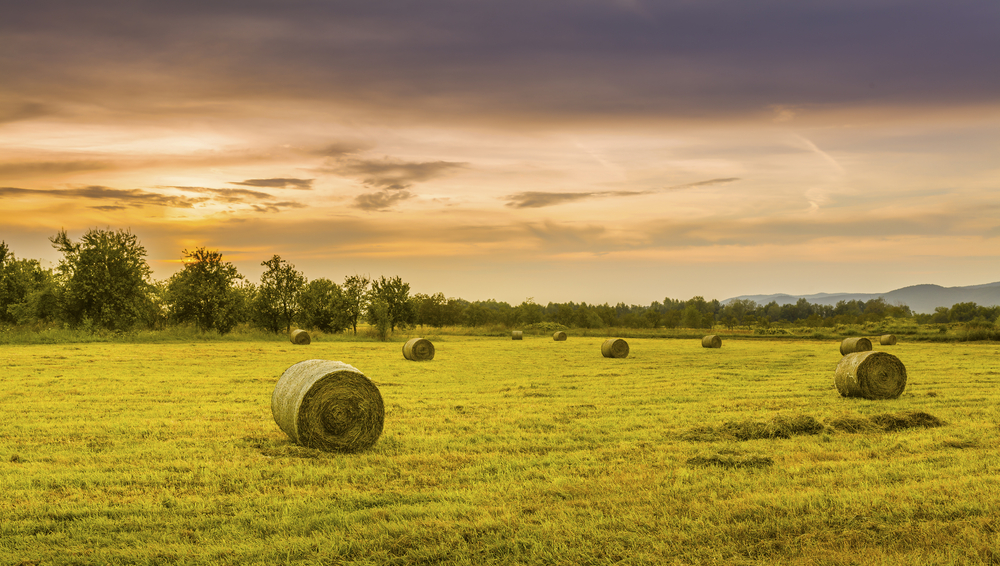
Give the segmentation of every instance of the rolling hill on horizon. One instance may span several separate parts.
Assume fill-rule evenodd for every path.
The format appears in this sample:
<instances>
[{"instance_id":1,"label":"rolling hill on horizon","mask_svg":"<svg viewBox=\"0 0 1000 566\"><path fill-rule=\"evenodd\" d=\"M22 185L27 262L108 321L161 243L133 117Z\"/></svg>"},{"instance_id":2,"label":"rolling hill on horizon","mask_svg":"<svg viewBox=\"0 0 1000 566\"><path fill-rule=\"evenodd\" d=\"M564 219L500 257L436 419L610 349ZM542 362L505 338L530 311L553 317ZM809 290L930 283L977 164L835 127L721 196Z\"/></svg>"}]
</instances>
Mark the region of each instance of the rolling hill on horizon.
<instances>
[{"instance_id":1,"label":"rolling hill on horizon","mask_svg":"<svg viewBox=\"0 0 1000 566\"><path fill-rule=\"evenodd\" d=\"M915 313L933 313L937 307L950 307L957 303L972 302L984 306L993 306L1000 305L1000 282L961 287L944 287L933 284L922 284L910 286L883 293L822 293L807 295L774 294L768 295L743 295L723 300L723 305L738 299L752 300L760 304L767 304L774 300L780 305L796 303L802 297L812 304L835 305L840 301L849 301L853 300L866 301L881 297L889 304L905 304Z\"/></svg>"}]
</instances>

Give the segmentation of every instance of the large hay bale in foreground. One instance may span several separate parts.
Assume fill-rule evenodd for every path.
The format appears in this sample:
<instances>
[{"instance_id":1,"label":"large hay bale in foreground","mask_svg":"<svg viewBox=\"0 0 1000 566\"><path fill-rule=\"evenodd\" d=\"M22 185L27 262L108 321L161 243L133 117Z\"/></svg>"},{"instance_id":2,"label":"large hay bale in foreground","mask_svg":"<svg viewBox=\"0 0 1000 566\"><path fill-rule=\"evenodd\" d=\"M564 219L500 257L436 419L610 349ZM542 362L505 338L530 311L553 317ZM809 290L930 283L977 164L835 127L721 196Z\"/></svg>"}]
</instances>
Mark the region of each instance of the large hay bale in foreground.
<instances>
[{"instance_id":1,"label":"large hay bale in foreground","mask_svg":"<svg viewBox=\"0 0 1000 566\"><path fill-rule=\"evenodd\" d=\"M523 331L512 331L512 340L522 340L523 338Z\"/></svg>"},{"instance_id":2,"label":"large hay bale in foreground","mask_svg":"<svg viewBox=\"0 0 1000 566\"><path fill-rule=\"evenodd\" d=\"M343 362L316 359L299 362L286 369L276 384L271 401L272 414L280 429L286 433L292 441L307 447L333 452L357 452L371 447L382 433L384 420L384 404L378 388L359 370Z\"/></svg>"},{"instance_id":3,"label":"large hay bale in foreground","mask_svg":"<svg viewBox=\"0 0 1000 566\"><path fill-rule=\"evenodd\" d=\"M616 338L609 338L601 345L601 351L604 357L611 358L626 358L629 353L629 347L627 343L624 339Z\"/></svg>"},{"instance_id":4,"label":"large hay bale in foreground","mask_svg":"<svg viewBox=\"0 0 1000 566\"><path fill-rule=\"evenodd\" d=\"M895 335L891 334L881 335L879 341L881 345L896 345L897 339Z\"/></svg>"},{"instance_id":5,"label":"large hay bale in foreground","mask_svg":"<svg viewBox=\"0 0 1000 566\"><path fill-rule=\"evenodd\" d=\"M703 336L702 343L703 348L721 348L722 344L721 338L716 335Z\"/></svg>"},{"instance_id":6,"label":"large hay bale in foreground","mask_svg":"<svg viewBox=\"0 0 1000 566\"><path fill-rule=\"evenodd\" d=\"M433 359L435 354L435 349L432 343L428 340L424 338L412 338L405 343L402 350L405 359L416 361L428 361Z\"/></svg>"},{"instance_id":7,"label":"large hay bale in foreground","mask_svg":"<svg viewBox=\"0 0 1000 566\"><path fill-rule=\"evenodd\" d=\"M556 341L565 341L567 340L567 336L566 332L562 331L556 331L553 335L553 340Z\"/></svg>"},{"instance_id":8,"label":"large hay bale in foreground","mask_svg":"<svg viewBox=\"0 0 1000 566\"><path fill-rule=\"evenodd\" d=\"M868 338L862 337L851 337L843 340L840 346L840 352L842 356L852 353L872 350L872 343Z\"/></svg>"},{"instance_id":9,"label":"large hay bale in foreground","mask_svg":"<svg viewBox=\"0 0 1000 566\"><path fill-rule=\"evenodd\" d=\"M905 388L907 380L906 368L897 357L889 353L878 351L853 352L843 356L835 370L835 384L842 397L861 397L867 399L893 399L899 397Z\"/></svg>"},{"instance_id":10,"label":"large hay bale in foreground","mask_svg":"<svg viewBox=\"0 0 1000 566\"><path fill-rule=\"evenodd\" d=\"M290 340L292 344L299 345L307 345L311 343L311 339L309 334L306 330L297 329L290 332Z\"/></svg>"}]
</instances>

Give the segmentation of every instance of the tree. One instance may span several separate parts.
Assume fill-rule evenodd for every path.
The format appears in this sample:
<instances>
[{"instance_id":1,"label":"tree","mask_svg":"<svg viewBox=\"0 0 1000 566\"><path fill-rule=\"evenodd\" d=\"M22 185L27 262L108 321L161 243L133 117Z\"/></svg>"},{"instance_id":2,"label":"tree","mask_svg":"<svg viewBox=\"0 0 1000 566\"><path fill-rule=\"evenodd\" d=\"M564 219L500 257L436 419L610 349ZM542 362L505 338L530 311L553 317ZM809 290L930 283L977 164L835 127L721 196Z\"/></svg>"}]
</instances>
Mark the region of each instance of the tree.
<instances>
[{"instance_id":1,"label":"tree","mask_svg":"<svg viewBox=\"0 0 1000 566\"><path fill-rule=\"evenodd\" d=\"M528 325L542 322L543 308L534 301L533 297L529 297L522 302L517 308L520 322L525 325Z\"/></svg>"},{"instance_id":2,"label":"tree","mask_svg":"<svg viewBox=\"0 0 1000 566\"><path fill-rule=\"evenodd\" d=\"M280 332L283 326L290 333L292 323L298 314L299 296L305 284L305 276L300 272L295 270L293 265L282 259L277 254L270 259L260 264L268 269L261 275L261 282L256 294L255 309L258 325L272 332Z\"/></svg>"},{"instance_id":3,"label":"tree","mask_svg":"<svg viewBox=\"0 0 1000 566\"><path fill-rule=\"evenodd\" d=\"M358 320L366 310L365 306L368 295L368 288L371 281L368 276L356 275L346 277L342 288L345 301L346 314L355 335L357 335L357 328Z\"/></svg>"},{"instance_id":4,"label":"tree","mask_svg":"<svg viewBox=\"0 0 1000 566\"><path fill-rule=\"evenodd\" d=\"M4 242L0 242L0 322L15 323L25 323L37 318L47 318L49 314L55 315L54 305L46 307L46 298L51 298L52 282L51 270L43 269L37 260L17 259Z\"/></svg>"},{"instance_id":5,"label":"tree","mask_svg":"<svg viewBox=\"0 0 1000 566\"><path fill-rule=\"evenodd\" d=\"M99 328L110 330L123 330L131 328L148 310L151 299L152 285L150 279L151 271L145 258L146 252L135 235L126 230L113 231L93 229L85 233L79 242L72 242L64 229L50 239L53 246L63 254L58 270L62 286L62 303L67 321L74 326L90 323Z\"/></svg>"},{"instance_id":6,"label":"tree","mask_svg":"<svg viewBox=\"0 0 1000 566\"><path fill-rule=\"evenodd\" d=\"M221 253L200 247L190 251L185 249L182 253L184 266L182 270L171 277L167 285L167 301L170 306L171 317L178 322L192 322L202 331L214 329L223 334L230 332L238 323L240 316L240 298L236 283L244 278L231 262L223 262Z\"/></svg>"},{"instance_id":7,"label":"tree","mask_svg":"<svg viewBox=\"0 0 1000 566\"><path fill-rule=\"evenodd\" d=\"M326 278L320 278L307 283L300 294L299 301L302 323L306 327L315 328L328 333L339 333L351 325L348 315L349 308L343 289L337 284Z\"/></svg>"},{"instance_id":8,"label":"tree","mask_svg":"<svg viewBox=\"0 0 1000 566\"><path fill-rule=\"evenodd\" d=\"M367 319L377 338L382 341L386 341L391 331L392 324L389 305L387 301L380 297L373 297L367 304Z\"/></svg>"},{"instance_id":9,"label":"tree","mask_svg":"<svg viewBox=\"0 0 1000 566\"><path fill-rule=\"evenodd\" d=\"M401 326L414 321L415 317L412 304L409 300L409 284L403 282L399 276L388 279L381 275L380 279L371 281L370 302L380 299L386 303L390 325L390 330L394 331L397 326Z\"/></svg>"}]
</instances>

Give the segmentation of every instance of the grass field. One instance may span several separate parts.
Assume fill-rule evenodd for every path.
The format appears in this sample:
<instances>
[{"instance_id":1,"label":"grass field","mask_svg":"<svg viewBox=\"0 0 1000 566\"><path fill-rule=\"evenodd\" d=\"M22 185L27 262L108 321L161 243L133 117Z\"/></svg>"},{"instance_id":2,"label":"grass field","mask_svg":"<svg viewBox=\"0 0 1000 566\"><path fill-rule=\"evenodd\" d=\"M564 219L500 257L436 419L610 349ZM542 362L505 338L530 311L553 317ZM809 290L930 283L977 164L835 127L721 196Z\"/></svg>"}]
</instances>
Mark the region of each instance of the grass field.
<instances>
[{"instance_id":1,"label":"grass field","mask_svg":"<svg viewBox=\"0 0 1000 566\"><path fill-rule=\"evenodd\" d=\"M600 337L571 337L567 340L434 337L435 360L417 363L403 359L400 342L314 342L306 347L277 342L15 345L0 346L0 564L906 564L1000 564L1000 345L993 343L875 345L901 358L909 373L908 388L897 401L842 399L832 385L840 341L727 340L721 349L703 349L699 340L630 339L627 359L603 359ZM291 364L311 358L338 360L356 366L379 386L386 405L385 433L370 451L349 455L325 453L292 445L271 418L270 397L278 376ZM871 416L924 412L944 424L928 427L926 420L888 430Z\"/></svg>"}]
</instances>

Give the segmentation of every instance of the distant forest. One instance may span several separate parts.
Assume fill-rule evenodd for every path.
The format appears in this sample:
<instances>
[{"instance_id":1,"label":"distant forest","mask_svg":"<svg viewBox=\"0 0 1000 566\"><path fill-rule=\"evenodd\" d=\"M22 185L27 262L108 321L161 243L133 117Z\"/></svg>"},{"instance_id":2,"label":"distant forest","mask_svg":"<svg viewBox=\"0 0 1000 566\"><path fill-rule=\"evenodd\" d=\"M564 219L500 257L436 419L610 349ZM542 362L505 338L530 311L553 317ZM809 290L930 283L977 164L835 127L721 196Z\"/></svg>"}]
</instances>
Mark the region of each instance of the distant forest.
<instances>
[{"instance_id":1,"label":"distant forest","mask_svg":"<svg viewBox=\"0 0 1000 566\"><path fill-rule=\"evenodd\" d=\"M496 326L514 328L549 322L571 328L676 328L707 329L715 327L755 329L786 325L821 327L876 322L891 317L921 323L958 323L993 326L1000 315L1000 307L963 303L938 308L933 314L913 314L907 305L888 304L882 299L841 301L834 305L817 305L800 298L796 304L759 303L741 298L726 304L696 296L685 301L669 298L646 305L567 303L538 304L529 298L517 305L491 299L472 301L438 294L411 293L410 286L399 277L352 275L338 283L325 278L310 279L277 254L261 264L265 269L258 282L249 281L217 251L201 247L182 251L183 268L165 281L153 281L145 250L135 235L126 230L91 230L74 242L63 230L49 239L63 257L54 269L43 268L37 259L18 259L4 241L0 243L0 325L39 329L55 327L90 330L125 331L138 328L163 329L170 325L192 325L201 330L226 334L242 324L277 333L297 327L332 333L349 331L357 333L359 322L366 322L382 340L397 328L461 326L469 327Z\"/></svg>"}]
</instances>

